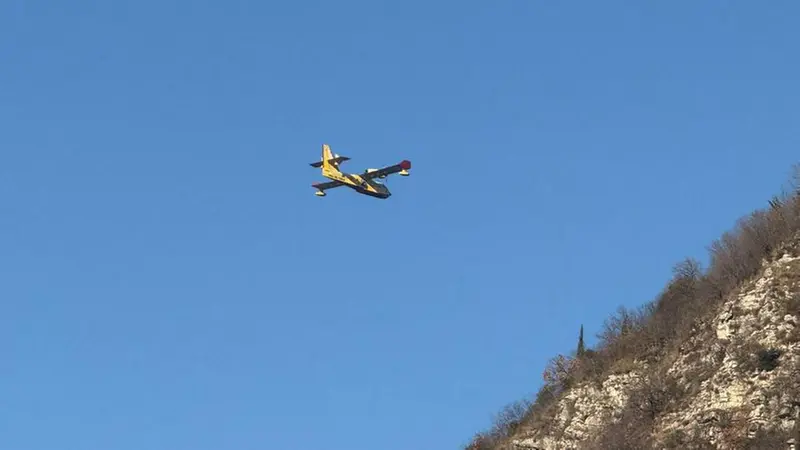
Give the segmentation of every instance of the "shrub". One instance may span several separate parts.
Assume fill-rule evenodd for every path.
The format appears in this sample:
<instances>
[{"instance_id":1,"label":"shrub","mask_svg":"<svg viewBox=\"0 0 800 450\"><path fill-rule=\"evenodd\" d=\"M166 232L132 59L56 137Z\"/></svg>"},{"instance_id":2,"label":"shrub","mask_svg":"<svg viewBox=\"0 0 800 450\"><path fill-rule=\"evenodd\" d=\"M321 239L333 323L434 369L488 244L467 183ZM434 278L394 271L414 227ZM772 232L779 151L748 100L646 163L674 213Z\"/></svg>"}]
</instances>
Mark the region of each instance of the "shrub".
<instances>
[{"instance_id":1,"label":"shrub","mask_svg":"<svg viewBox=\"0 0 800 450\"><path fill-rule=\"evenodd\" d=\"M786 449L788 446L787 441L792 437L790 432L777 429L759 429L753 438L746 439L743 443L742 449L748 450Z\"/></svg>"},{"instance_id":2,"label":"shrub","mask_svg":"<svg viewBox=\"0 0 800 450\"><path fill-rule=\"evenodd\" d=\"M592 443L591 448L604 449L637 449L650 448L653 444L652 430L657 417L673 408L682 397L684 393L674 378L668 375L665 370L660 369L654 371L651 376L640 379L632 388L626 405L622 411L618 422L604 430Z\"/></svg>"},{"instance_id":3,"label":"shrub","mask_svg":"<svg viewBox=\"0 0 800 450\"><path fill-rule=\"evenodd\" d=\"M793 293L793 295L789 296L786 300L785 306L785 310L786 314L789 314L800 318L800 293Z\"/></svg>"},{"instance_id":4,"label":"shrub","mask_svg":"<svg viewBox=\"0 0 800 450\"><path fill-rule=\"evenodd\" d=\"M498 443L497 439L487 433L478 433L472 440L463 450L494 450Z\"/></svg>"},{"instance_id":5,"label":"shrub","mask_svg":"<svg viewBox=\"0 0 800 450\"><path fill-rule=\"evenodd\" d=\"M528 414L532 405L527 400L522 400L506 405L493 419L493 424L490 431L477 434L465 448L465 450L492 450L505 440L514 435L522 424L524 419Z\"/></svg>"},{"instance_id":6,"label":"shrub","mask_svg":"<svg viewBox=\"0 0 800 450\"><path fill-rule=\"evenodd\" d=\"M762 371L771 371L778 367L778 360L782 353L779 349L762 349L758 351L757 356L758 359L757 368Z\"/></svg>"},{"instance_id":7,"label":"shrub","mask_svg":"<svg viewBox=\"0 0 800 450\"><path fill-rule=\"evenodd\" d=\"M779 363L779 359L782 353L779 349L768 349L758 343L752 342L743 342L733 347L733 358L737 363L737 368L740 373L745 374L749 374L758 371L771 371L778 367Z\"/></svg>"},{"instance_id":8,"label":"shrub","mask_svg":"<svg viewBox=\"0 0 800 450\"><path fill-rule=\"evenodd\" d=\"M737 366L736 369L741 375L750 374L759 369L759 360L758 355L766 348L755 342L738 340L730 347L732 359L736 362Z\"/></svg>"},{"instance_id":9,"label":"shrub","mask_svg":"<svg viewBox=\"0 0 800 450\"><path fill-rule=\"evenodd\" d=\"M514 434L518 429L530 409L531 405L528 401L524 400L508 404L494 417L494 426L493 431L495 435L503 437L508 437Z\"/></svg>"},{"instance_id":10,"label":"shrub","mask_svg":"<svg viewBox=\"0 0 800 450\"><path fill-rule=\"evenodd\" d=\"M563 355L558 355L550 360L544 371L543 376L545 383L556 386L562 389L568 388L570 384L572 376L572 367L575 361Z\"/></svg>"},{"instance_id":11,"label":"shrub","mask_svg":"<svg viewBox=\"0 0 800 450\"><path fill-rule=\"evenodd\" d=\"M662 443L663 447L659 448L674 449L710 450L716 450L718 447L712 443L708 437L701 436L699 433L687 433L682 430L674 430L666 437Z\"/></svg>"}]
</instances>

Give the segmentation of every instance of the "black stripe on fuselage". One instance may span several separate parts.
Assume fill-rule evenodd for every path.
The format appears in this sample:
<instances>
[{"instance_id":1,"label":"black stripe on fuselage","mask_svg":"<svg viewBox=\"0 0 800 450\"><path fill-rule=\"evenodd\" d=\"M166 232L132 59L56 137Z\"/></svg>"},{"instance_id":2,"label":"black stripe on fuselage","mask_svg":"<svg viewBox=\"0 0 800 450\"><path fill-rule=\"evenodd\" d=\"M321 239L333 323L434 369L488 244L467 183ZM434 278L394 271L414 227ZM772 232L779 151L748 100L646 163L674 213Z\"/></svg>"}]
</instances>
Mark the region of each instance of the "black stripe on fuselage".
<instances>
[{"instance_id":1,"label":"black stripe on fuselage","mask_svg":"<svg viewBox=\"0 0 800 450\"><path fill-rule=\"evenodd\" d=\"M343 175L354 184L345 184L349 187L362 194L372 197L376 198L385 199L391 196L390 192L386 186L380 184L376 185L368 180L363 180L363 183L367 184L371 186L379 192L374 192L367 189L362 186L357 178L349 174Z\"/></svg>"},{"instance_id":2,"label":"black stripe on fuselage","mask_svg":"<svg viewBox=\"0 0 800 450\"><path fill-rule=\"evenodd\" d=\"M381 192L375 192L367 190L359 186L353 186L349 185L347 186L362 194L376 198L385 199L391 196L391 193L387 190L385 193Z\"/></svg>"}]
</instances>

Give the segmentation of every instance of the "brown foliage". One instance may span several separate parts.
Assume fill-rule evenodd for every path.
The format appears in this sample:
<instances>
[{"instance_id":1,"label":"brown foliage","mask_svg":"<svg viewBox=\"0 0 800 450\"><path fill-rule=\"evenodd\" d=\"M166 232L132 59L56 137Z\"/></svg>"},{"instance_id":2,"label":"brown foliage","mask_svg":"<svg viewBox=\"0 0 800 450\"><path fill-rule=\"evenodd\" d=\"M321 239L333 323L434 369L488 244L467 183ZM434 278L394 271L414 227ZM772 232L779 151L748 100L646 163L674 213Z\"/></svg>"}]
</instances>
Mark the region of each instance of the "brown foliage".
<instances>
[{"instance_id":1,"label":"brown foliage","mask_svg":"<svg viewBox=\"0 0 800 450\"><path fill-rule=\"evenodd\" d=\"M490 450L494 449L506 439L513 435L519 428L532 406L529 402L523 400L506 405L494 418L492 427L490 431L477 434L465 448L465 450Z\"/></svg>"},{"instance_id":2,"label":"brown foliage","mask_svg":"<svg viewBox=\"0 0 800 450\"><path fill-rule=\"evenodd\" d=\"M673 430L665 439L663 443L664 448L671 449L700 450L716 450L718 447L711 443L710 438L699 435L699 433L688 434L682 430Z\"/></svg>"},{"instance_id":3,"label":"brown foliage","mask_svg":"<svg viewBox=\"0 0 800 450\"><path fill-rule=\"evenodd\" d=\"M793 435L789 432L777 429L759 429L752 438L743 439L741 447L744 450L783 450L788 448L787 442Z\"/></svg>"},{"instance_id":4,"label":"brown foliage","mask_svg":"<svg viewBox=\"0 0 800 450\"><path fill-rule=\"evenodd\" d=\"M488 433L478 433L472 440L465 448L465 450L494 450L499 443L498 439Z\"/></svg>"},{"instance_id":5,"label":"brown foliage","mask_svg":"<svg viewBox=\"0 0 800 450\"><path fill-rule=\"evenodd\" d=\"M543 374L543 378L546 384L558 386L562 388L568 388L569 386L572 372L573 360L563 355L559 355L549 361Z\"/></svg>"},{"instance_id":6,"label":"brown foliage","mask_svg":"<svg viewBox=\"0 0 800 450\"><path fill-rule=\"evenodd\" d=\"M529 402L525 401L517 401L506 406L495 416L494 423L494 428L495 434L505 437L513 435L522 423L531 406Z\"/></svg>"},{"instance_id":7,"label":"brown foliage","mask_svg":"<svg viewBox=\"0 0 800 450\"><path fill-rule=\"evenodd\" d=\"M737 370L742 374L749 375L758 372L768 372L773 370L778 367L782 353L780 350L776 349L767 348L755 342L750 341L746 341L732 347L733 351L732 357L737 362Z\"/></svg>"},{"instance_id":8,"label":"brown foliage","mask_svg":"<svg viewBox=\"0 0 800 450\"><path fill-rule=\"evenodd\" d=\"M682 390L675 379L667 374L664 370L657 370L651 376L641 379L631 390L627 404L621 413L620 420L613 426L609 427L596 437L593 448L634 448L638 449L649 448L653 445L652 436L653 425L659 416L674 407L683 394Z\"/></svg>"},{"instance_id":9,"label":"brown foliage","mask_svg":"<svg viewBox=\"0 0 800 450\"><path fill-rule=\"evenodd\" d=\"M796 293L786 299L785 310L786 314L789 314L794 316L800 318L800 293Z\"/></svg>"}]
</instances>

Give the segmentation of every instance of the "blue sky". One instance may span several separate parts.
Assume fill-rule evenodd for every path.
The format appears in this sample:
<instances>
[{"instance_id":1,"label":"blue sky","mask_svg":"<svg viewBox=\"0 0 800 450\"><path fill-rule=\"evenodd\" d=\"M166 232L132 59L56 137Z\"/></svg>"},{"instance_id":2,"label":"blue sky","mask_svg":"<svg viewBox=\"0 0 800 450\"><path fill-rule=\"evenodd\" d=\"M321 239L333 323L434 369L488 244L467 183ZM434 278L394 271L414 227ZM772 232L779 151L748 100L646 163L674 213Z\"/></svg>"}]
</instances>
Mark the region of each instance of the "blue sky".
<instances>
[{"instance_id":1,"label":"blue sky","mask_svg":"<svg viewBox=\"0 0 800 450\"><path fill-rule=\"evenodd\" d=\"M672 265L688 255L705 259L705 246L780 188L796 158L800 68L796 2L632 2L450 1L228 2L10 0L0 6L0 445L13 450L274 449L419 450L457 448L486 426L499 407L537 391L547 359L573 348L581 323L590 338L618 305L634 306L651 299L667 281ZM388 180L395 196L383 202L340 189L318 199L309 185L321 176L307 164L318 159L322 142L353 159L344 166L353 171L411 159L413 176Z\"/></svg>"}]
</instances>

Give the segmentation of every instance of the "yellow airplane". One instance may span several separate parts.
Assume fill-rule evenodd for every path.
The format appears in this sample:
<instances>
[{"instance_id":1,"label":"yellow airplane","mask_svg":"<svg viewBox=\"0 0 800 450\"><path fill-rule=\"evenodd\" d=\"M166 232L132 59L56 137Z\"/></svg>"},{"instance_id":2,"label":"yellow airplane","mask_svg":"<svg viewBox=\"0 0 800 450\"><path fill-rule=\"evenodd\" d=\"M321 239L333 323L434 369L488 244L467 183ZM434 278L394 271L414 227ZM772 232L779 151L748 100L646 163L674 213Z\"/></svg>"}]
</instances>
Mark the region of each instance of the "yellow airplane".
<instances>
[{"instance_id":1,"label":"yellow airplane","mask_svg":"<svg viewBox=\"0 0 800 450\"><path fill-rule=\"evenodd\" d=\"M410 161L404 160L397 164L379 169L367 169L364 173L358 174L343 173L339 168L342 162L350 160L349 157L333 154L327 144L322 145L322 160L309 164L313 167L321 169L322 175L332 181L311 184L316 190L315 195L322 197L326 195L325 191L334 187L346 186L362 194L381 199L385 199L391 196L391 192L380 180L384 179L390 174L398 173L402 176L408 176L411 165Z\"/></svg>"}]
</instances>

